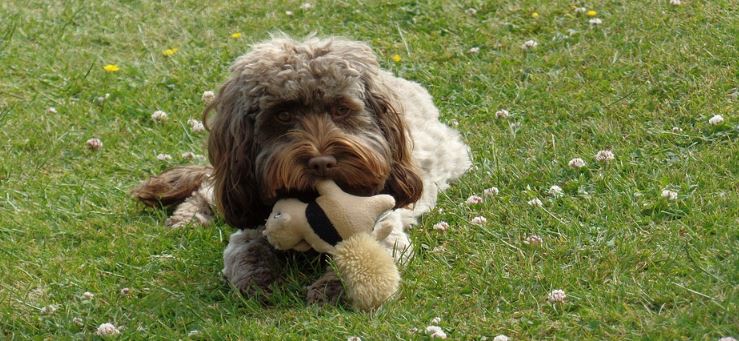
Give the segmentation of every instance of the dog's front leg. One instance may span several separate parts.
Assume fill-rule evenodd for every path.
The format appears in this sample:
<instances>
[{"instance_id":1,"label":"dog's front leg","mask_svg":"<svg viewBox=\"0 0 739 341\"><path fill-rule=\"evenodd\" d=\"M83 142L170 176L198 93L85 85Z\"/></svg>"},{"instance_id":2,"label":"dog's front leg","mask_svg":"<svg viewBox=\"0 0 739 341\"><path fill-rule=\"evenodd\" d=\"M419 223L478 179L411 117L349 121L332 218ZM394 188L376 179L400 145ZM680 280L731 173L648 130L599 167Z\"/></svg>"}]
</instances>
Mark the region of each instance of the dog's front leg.
<instances>
[{"instance_id":1,"label":"dog's front leg","mask_svg":"<svg viewBox=\"0 0 739 341\"><path fill-rule=\"evenodd\" d=\"M343 298L343 287L341 281L333 270L329 270L312 284L308 287L306 299L308 304L330 304L335 305Z\"/></svg>"},{"instance_id":2,"label":"dog's front leg","mask_svg":"<svg viewBox=\"0 0 739 341\"><path fill-rule=\"evenodd\" d=\"M277 281L281 272L281 263L277 252L262 235L262 229L255 229L251 230L241 230L232 234L227 247L224 252L224 267L223 271L224 278L244 295L250 297L258 296L267 297L271 292L271 285Z\"/></svg>"}]
</instances>

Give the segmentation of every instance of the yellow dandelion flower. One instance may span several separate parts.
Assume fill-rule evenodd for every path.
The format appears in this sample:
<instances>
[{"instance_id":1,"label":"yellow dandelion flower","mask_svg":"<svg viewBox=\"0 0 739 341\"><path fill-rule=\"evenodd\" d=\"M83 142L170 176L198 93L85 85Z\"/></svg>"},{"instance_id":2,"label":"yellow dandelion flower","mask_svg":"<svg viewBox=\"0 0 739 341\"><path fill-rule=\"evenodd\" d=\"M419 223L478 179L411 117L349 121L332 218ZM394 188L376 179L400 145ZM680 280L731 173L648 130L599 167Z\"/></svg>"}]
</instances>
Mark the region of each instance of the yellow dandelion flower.
<instances>
[{"instance_id":1,"label":"yellow dandelion flower","mask_svg":"<svg viewBox=\"0 0 739 341\"><path fill-rule=\"evenodd\" d=\"M235 32L230 35L230 37L234 39L238 39L241 38L241 33L239 32Z\"/></svg>"},{"instance_id":2,"label":"yellow dandelion flower","mask_svg":"<svg viewBox=\"0 0 739 341\"><path fill-rule=\"evenodd\" d=\"M161 53L166 57L170 57L177 53L178 49L179 48L172 48L168 49L166 49Z\"/></svg>"},{"instance_id":3,"label":"yellow dandelion flower","mask_svg":"<svg viewBox=\"0 0 739 341\"><path fill-rule=\"evenodd\" d=\"M536 19L540 16L538 12L533 12L531 15L532 18Z\"/></svg>"},{"instance_id":4,"label":"yellow dandelion flower","mask_svg":"<svg viewBox=\"0 0 739 341\"><path fill-rule=\"evenodd\" d=\"M396 62L394 63L399 63L401 60L401 56L397 54L395 54L391 56L392 61Z\"/></svg>"},{"instance_id":5,"label":"yellow dandelion flower","mask_svg":"<svg viewBox=\"0 0 739 341\"><path fill-rule=\"evenodd\" d=\"M593 10L588 10L586 13L587 16L592 17L596 16L597 15L597 11Z\"/></svg>"},{"instance_id":6,"label":"yellow dandelion flower","mask_svg":"<svg viewBox=\"0 0 739 341\"><path fill-rule=\"evenodd\" d=\"M114 64L108 64L103 67L103 68L106 72L111 73L117 72L121 69L120 68L118 65Z\"/></svg>"}]
</instances>

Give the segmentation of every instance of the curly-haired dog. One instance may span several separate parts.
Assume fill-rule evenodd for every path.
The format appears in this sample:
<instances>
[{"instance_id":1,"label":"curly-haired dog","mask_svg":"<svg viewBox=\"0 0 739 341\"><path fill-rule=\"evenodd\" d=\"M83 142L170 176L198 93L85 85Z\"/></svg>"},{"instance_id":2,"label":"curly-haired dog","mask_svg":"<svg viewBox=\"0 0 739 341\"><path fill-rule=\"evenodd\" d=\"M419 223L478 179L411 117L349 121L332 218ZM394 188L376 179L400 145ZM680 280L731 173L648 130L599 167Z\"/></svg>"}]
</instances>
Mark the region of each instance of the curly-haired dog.
<instances>
[{"instance_id":1,"label":"curly-haired dog","mask_svg":"<svg viewBox=\"0 0 739 341\"><path fill-rule=\"evenodd\" d=\"M391 194L397 202L396 209L382 219L393 222L395 229L385 243L399 261L410 254L410 241L404 230L415 218L435 205L437 194L465 172L471 164L467 147L457 132L439 121L439 113L427 91L416 83L396 77L380 69L374 53L365 43L337 38L320 39L312 37L302 41L279 37L253 46L250 52L238 58L231 67L231 75L206 111L206 121L210 131L208 142L209 159L212 167L186 167L174 169L148 180L134 190L133 195L148 204L179 205L167 223L171 226L181 226L192 221L206 224L212 215L211 207L215 206L229 224L242 230L233 234L224 253L224 275L235 287L248 294L266 290L280 275L279 255L255 229L263 224L276 200L287 197L309 198L314 195L314 183L321 178L331 178L345 191L357 195ZM309 288L308 300L312 302L334 300L341 289L335 275L330 271ZM208 118L208 112L214 110L217 114Z\"/></svg>"}]
</instances>

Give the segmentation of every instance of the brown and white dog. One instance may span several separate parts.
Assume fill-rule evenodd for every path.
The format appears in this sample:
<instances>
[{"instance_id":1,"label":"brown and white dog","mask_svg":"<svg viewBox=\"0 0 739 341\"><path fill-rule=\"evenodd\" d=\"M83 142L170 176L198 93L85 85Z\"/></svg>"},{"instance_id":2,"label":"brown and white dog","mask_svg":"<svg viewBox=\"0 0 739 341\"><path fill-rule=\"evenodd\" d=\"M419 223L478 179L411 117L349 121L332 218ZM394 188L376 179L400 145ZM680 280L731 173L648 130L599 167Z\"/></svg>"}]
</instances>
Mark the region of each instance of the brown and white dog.
<instances>
[{"instance_id":1,"label":"brown and white dog","mask_svg":"<svg viewBox=\"0 0 739 341\"><path fill-rule=\"evenodd\" d=\"M457 132L439 121L439 114L428 92L416 83L396 77L380 69L375 55L367 44L338 38L321 39L313 37L298 41L285 37L277 37L253 46L250 52L238 58L231 67L231 75L206 111L206 123L209 128L208 155L212 168L192 166L173 169L148 180L133 190L134 197L150 205L178 205L166 224L176 227L193 222L204 224L210 222L214 209L223 216L228 224L241 230L232 235L224 255L224 274L231 284L246 294L267 290L280 274L278 255L257 230L263 224L276 200L287 197L308 198L315 196L314 185L317 180L327 178L334 180L344 191L357 195L391 194L397 202L396 209L382 219L394 222L395 230L384 243L400 262L408 257L411 244L405 230L420 215L435 206L437 195L471 166L468 149ZM308 297L309 302L333 301L340 291L340 284L330 271L309 288Z\"/></svg>"}]
</instances>

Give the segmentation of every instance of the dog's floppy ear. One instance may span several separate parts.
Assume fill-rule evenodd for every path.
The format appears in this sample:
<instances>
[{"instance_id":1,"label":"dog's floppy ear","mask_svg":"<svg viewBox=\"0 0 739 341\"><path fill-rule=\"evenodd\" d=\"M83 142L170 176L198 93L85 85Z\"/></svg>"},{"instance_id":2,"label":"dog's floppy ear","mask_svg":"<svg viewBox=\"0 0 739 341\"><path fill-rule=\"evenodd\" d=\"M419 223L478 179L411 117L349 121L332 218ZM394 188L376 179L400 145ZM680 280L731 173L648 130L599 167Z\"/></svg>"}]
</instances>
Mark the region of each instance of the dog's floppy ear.
<instances>
[{"instance_id":1,"label":"dog's floppy ear","mask_svg":"<svg viewBox=\"0 0 739 341\"><path fill-rule=\"evenodd\" d=\"M412 159L411 153L412 143L408 135L406 126L397 109L392 105L391 98L385 87L368 78L365 82L368 94L366 102L377 117L380 127L392 150L392 157L391 174L385 185L385 192L392 195L396 200L396 208L403 207L414 203L420 199L423 188L423 184L417 168Z\"/></svg>"},{"instance_id":2,"label":"dog's floppy ear","mask_svg":"<svg viewBox=\"0 0 739 341\"><path fill-rule=\"evenodd\" d=\"M263 223L270 211L258 198L258 188L255 174L254 161L256 152L253 139L254 129L254 118L251 114L256 104L251 102L242 92L245 86L242 78L235 75L223 85L214 101L206 108L204 120L210 131L208 142L209 160L213 167L214 193L217 207L224 216L227 223L234 227L241 228L253 228ZM216 115L208 120L208 115L211 110L216 110Z\"/></svg>"},{"instance_id":3,"label":"dog's floppy ear","mask_svg":"<svg viewBox=\"0 0 739 341\"><path fill-rule=\"evenodd\" d=\"M412 161L411 152L412 145L405 124L393 103L397 101L394 96L382 82L379 66L375 55L369 45L359 42L340 39L333 39L331 45L334 53L341 55L343 59L349 62L349 66L360 73L365 89L367 107L375 113L380 127L392 150L392 161L390 178L386 181L384 192L392 195L396 200L396 207L404 207L419 200L423 189L422 181L418 170Z\"/></svg>"}]
</instances>

